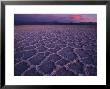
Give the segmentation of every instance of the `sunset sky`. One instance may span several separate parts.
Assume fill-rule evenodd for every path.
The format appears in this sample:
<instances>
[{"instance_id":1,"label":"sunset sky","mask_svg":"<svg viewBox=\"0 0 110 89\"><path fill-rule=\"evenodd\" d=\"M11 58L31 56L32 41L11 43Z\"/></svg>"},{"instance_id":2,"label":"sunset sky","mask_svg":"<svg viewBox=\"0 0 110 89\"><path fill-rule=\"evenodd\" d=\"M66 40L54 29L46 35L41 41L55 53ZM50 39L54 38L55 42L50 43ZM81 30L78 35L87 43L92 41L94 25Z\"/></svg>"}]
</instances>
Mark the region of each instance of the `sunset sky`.
<instances>
[{"instance_id":1,"label":"sunset sky","mask_svg":"<svg viewBox=\"0 0 110 89\"><path fill-rule=\"evenodd\" d=\"M47 23L51 23L49 22L56 23L54 22L63 23L72 23L87 22L97 22L97 15L95 14L15 14L14 16L14 20L15 24L19 24L34 23L45 23L43 22Z\"/></svg>"}]
</instances>

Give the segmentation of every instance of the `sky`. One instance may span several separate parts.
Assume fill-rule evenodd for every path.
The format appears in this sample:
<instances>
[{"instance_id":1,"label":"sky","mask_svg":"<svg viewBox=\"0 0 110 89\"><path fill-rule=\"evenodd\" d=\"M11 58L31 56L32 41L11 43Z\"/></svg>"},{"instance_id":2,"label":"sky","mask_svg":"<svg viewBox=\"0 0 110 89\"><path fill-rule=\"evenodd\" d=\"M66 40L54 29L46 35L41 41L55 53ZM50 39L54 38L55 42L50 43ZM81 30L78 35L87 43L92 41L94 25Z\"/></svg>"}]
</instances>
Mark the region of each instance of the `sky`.
<instances>
[{"instance_id":1,"label":"sky","mask_svg":"<svg viewBox=\"0 0 110 89\"><path fill-rule=\"evenodd\" d=\"M55 22L60 23L73 23L88 22L97 22L97 15L95 14L15 14L14 16L14 20L15 24L28 24L37 23L35 24L40 23L57 23Z\"/></svg>"}]
</instances>

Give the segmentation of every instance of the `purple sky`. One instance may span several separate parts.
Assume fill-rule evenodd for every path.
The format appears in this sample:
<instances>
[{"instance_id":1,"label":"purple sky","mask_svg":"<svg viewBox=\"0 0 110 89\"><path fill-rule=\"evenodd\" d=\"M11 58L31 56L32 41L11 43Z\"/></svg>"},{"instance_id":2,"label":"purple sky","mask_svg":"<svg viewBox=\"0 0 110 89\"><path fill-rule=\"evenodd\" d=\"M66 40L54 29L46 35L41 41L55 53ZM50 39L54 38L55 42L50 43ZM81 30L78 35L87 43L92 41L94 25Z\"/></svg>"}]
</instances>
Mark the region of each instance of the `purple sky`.
<instances>
[{"instance_id":1,"label":"purple sky","mask_svg":"<svg viewBox=\"0 0 110 89\"><path fill-rule=\"evenodd\" d=\"M65 23L69 23L84 22L97 22L97 15L95 14L16 14L15 13L14 18L15 23L26 23L31 22L29 23L34 22L42 22L40 23L45 22L54 22Z\"/></svg>"}]
</instances>

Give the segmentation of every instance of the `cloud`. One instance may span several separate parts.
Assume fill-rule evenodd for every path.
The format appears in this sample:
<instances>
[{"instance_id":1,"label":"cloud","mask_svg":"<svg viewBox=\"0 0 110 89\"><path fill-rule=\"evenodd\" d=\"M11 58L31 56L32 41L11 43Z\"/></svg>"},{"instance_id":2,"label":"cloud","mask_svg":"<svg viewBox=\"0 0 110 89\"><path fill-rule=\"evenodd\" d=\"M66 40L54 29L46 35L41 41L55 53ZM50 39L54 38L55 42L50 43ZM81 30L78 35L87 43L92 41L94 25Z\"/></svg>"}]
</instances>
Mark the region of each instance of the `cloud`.
<instances>
[{"instance_id":1,"label":"cloud","mask_svg":"<svg viewBox=\"0 0 110 89\"><path fill-rule=\"evenodd\" d=\"M97 20L97 16L94 14L15 14L14 17L15 24L18 23L18 24L21 23L34 23L35 21L35 23L48 22L46 23L51 22L66 23L70 23L83 22L96 22Z\"/></svg>"}]
</instances>

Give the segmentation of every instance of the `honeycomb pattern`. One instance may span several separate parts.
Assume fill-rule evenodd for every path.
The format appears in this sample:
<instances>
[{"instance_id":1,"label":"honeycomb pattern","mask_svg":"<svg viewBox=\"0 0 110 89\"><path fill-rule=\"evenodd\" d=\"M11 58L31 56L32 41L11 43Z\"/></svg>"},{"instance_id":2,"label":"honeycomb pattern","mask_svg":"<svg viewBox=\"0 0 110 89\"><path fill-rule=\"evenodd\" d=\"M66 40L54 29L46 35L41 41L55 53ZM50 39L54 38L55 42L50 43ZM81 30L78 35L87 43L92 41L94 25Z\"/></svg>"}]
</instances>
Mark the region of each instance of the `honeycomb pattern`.
<instances>
[{"instance_id":1,"label":"honeycomb pattern","mask_svg":"<svg viewBox=\"0 0 110 89\"><path fill-rule=\"evenodd\" d=\"M29 26L23 25L21 26L15 26L14 39L14 75L17 76L96 76L97 74L97 29L96 25L31 25Z\"/></svg>"}]
</instances>

